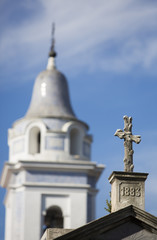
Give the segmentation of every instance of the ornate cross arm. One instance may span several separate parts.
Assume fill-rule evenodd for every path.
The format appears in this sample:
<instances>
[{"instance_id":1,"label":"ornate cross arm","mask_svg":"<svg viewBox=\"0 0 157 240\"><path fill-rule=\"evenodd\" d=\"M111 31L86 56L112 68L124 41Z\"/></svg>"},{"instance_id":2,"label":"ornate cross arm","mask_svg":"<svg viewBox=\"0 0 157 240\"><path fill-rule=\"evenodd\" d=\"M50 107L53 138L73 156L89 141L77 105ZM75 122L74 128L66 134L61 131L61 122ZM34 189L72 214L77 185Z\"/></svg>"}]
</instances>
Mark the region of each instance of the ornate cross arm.
<instances>
[{"instance_id":1,"label":"ornate cross arm","mask_svg":"<svg viewBox=\"0 0 157 240\"><path fill-rule=\"evenodd\" d=\"M139 144L141 141L141 136L139 135L132 135L131 137L132 141L133 141L137 144Z\"/></svg>"},{"instance_id":2,"label":"ornate cross arm","mask_svg":"<svg viewBox=\"0 0 157 240\"><path fill-rule=\"evenodd\" d=\"M137 135L132 135L132 117L125 116L123 117L124 121L124 131L118 128L114 135L119 137L120 139L124 139L124 171L129 172L133 172L134 165L133 164L133 154L134 152L132 146L132 142L139 144L141 140L141 136Z\"/></svg>"},{"instance_id":3,"label":"ornate cross arm","mask_svg":"<svg viewBox=\"0 0 157 240\"><path fill-rule=\"evenodd\" d=\"M124 139L125 133L124 134L123 130L119 129L117 129L114 135L114 136L118 136L120 139Z\"/></svg>"}]
</instances>

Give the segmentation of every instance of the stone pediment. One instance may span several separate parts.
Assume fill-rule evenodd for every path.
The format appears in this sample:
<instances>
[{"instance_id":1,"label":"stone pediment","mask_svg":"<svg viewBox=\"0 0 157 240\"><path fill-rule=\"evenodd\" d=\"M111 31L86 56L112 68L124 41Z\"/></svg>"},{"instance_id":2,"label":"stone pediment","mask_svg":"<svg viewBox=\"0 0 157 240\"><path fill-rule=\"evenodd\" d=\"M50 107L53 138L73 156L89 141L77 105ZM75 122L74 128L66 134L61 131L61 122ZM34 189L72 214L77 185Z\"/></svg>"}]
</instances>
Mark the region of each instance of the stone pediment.
<instances>
[{"instance_id":1,"label":"stone pediment","mask_svg":"<svg viewBox=\"0 0 157 240\"><path fill-rule=\"evenodd\" d=\"M125 239L150 239L157 240L157 218L154 216L134 206L131 205L127 207L115 212L96 220L89 223L79 228L59 237L55 238L56 240L73 240L71 239L80 240L103 240L101 239L107 240L118 239L116 240ZM50 240L55 239L50 236L45 240Z\"/></svg>"}]
</instances>

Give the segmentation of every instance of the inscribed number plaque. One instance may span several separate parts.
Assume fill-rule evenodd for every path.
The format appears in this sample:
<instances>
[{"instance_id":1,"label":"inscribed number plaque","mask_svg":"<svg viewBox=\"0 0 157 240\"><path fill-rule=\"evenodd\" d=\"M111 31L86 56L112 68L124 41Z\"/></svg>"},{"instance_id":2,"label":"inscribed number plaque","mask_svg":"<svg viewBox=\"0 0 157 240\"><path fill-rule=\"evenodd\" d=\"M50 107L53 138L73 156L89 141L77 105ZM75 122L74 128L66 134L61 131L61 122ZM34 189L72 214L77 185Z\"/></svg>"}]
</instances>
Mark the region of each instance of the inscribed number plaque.
<instances>
[{"instance_id":1,"label":"inscribed number plaque","mask_svg":"<svg viewBox=\"0 0 157 240\"><path fill-rule=\"evenodd\" d=\"M123 196L127 196L140 197L141 195L141 188L139 187L125 187L127 186L121 188L121 195Z\"/></svg>"}]
</instances>

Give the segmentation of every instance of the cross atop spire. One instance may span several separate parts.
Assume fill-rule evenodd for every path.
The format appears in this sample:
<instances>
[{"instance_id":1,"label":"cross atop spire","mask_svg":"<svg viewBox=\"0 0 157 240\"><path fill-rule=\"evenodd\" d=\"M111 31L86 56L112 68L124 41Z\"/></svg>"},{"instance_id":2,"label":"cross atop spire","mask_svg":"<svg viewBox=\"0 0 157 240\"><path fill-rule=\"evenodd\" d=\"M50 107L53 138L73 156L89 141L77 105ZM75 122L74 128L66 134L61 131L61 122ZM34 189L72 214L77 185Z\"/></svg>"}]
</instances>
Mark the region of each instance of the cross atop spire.
<instances>
[{"instance_id":1,"label":"cross atop spire","mask_svg":"<svg viewBox=\"0 0 157 240\"><path fill-rule=\"evenodd\" d=\"M118 128L114 135L119 137L120 139L124 139L124 171L129 172L133 172L134 165L133 164L133 154L134 152L132 146L132 142L134 142L138 144L141 140L141 136L137 135L132 135L132 117L125 116L123 117L124 121L124 131Z\"/></svg>"},{"instance_id":2,"label":"cross atop spire","mask_svg":"<svg viewBox=\"0 0 157 240\"><path fill-rule=\"evenodd\" d=\"M57 54L56 53L54 49L55 41L54 35L55 31L55 23L52 23L52 39L50 51L49 53L49 57L56 57Z\"/></svg>"}]
</instances>

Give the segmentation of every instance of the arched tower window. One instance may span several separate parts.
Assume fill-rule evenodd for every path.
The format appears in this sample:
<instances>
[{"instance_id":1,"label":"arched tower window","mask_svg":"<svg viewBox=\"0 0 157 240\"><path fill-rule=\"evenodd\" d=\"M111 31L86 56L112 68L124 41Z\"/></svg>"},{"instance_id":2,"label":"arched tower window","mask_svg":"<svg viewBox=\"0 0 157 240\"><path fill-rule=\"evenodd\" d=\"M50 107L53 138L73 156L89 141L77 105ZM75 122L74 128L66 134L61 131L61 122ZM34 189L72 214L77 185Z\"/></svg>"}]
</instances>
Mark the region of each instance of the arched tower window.
<instances>
[{"instance_id":1,"label":"arched tower window","mask_svg":"<svg viewBox=\"0 0 157 240\"><path fill-rule=\"evenodd\" d=\"M80 134L78 129L72 129L70 133L70 154L73 155L80 155L81 151L81 139Z\"/></svg>"},{"instance_id":2,"label":"arched tower window","mask_svg":"<svg viewBox=\"0 0 157 240\"><path fill-rule=\"evenodd\" d=\"M46 214L44 218L44 230L48 228L63 228L63 216L61 208L57 206L53 206L49 207L46 211Z\"/></svg>"},{"instance_id":3,"label":"arched tower window","mask_svg":"<svg viewBox=\"0 0 157 240\"><path fill-rule=\"evenodd\" d=\"M32 154L40 153L41 149L41 133L39 128L38 127L34 127L30 130L29 137L29 153Z\"/></svg>"}]
</instances>

